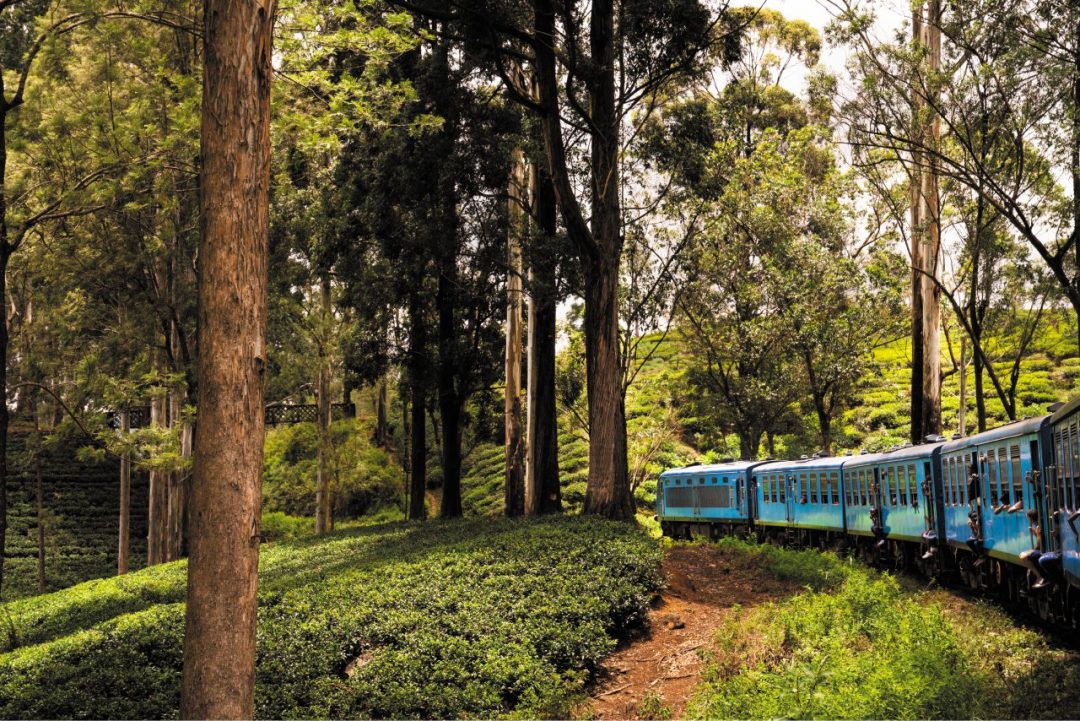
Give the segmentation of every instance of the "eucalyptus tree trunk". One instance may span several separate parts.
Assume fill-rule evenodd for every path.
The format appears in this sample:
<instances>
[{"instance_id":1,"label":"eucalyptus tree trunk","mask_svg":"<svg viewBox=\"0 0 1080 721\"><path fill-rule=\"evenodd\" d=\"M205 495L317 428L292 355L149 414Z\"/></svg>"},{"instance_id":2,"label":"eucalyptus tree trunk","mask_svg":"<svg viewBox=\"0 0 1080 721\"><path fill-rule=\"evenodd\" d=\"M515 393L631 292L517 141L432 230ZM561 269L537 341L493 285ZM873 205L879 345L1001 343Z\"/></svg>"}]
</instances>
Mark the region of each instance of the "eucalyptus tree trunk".
<instances>
[{"instance_id":1,"label":"eucalyptus tree trunk","mask_svg":"<svg viewBox=\"0 0 1080 721\"><path fill-rule=\"evenodd\" d=\"M331 299L329 276L324 275L320 282L320 314L318 350L317 411L318 436L315 529L316 534L324 534L330 530L330 500L328 459L330 451L330 367L328 330L330 321Z\"/></svg>"},{"instance_id":2,"label":"eucalyptus tree trunk","mask_svg":"<svg viewBox=\"0 0 1080 721\"><path fill-rule=\"evenodd\" d=\"M34 464L36 487L36 514L37 536L37 559L38 593L45 593L47 586L45 567L46 555L46 538L43 478L41 462L42 438L38 415L38 409L34 407L35 421Z\"/></svg>"},{"instance_id":3,"label":"eucalyptus tree trunk","mask_svg":"<svg viewBox=\"0 0 1080 721\"><path fill-rule=\"evenodd\" d=\"M147 566L159 564L167 560L166 546L167 534L168 479L165 471L155 468L149 471L147 538ZM151 399L150 412L150 427L159 430L166 428L167 405L165 396L157 395Z\"/></svg>"},{"instance_id":4,"label":"eucalyptus tree trunk","mask_svg":"<svg viewBox=\"0 0 1080 721\"><path fill-rule=\"evenodd\" d=\"M619 166L619 117L615 101L615 6L613 0L598 0L591 5L589 41L591 53L588 86L591 152L590 165L591 216L588 222L578 202L568 169L559 108L559 89L555 47L555 3L551 0L534 0L537 79L545 153L567 230L580 262L585 286L585 316L584 321L588 395L589 442L589 467L584 512L620 519L631 519L634 513L626 455L626 426L619 345L618 304L619 266L622 247Z\"/></svg>"},{"instance_id":5,"label":"eucalyptus tree trunk","mask_svg":"<svg viewBox=\"0 0 1080 721\"><path fill-rule=\"evenodd\" d=\"M940 292L933 279L937 277L940 253L940 219L936 154L923 151L921 147L937 148L940 136L940 118L933 112L929 118L923 117L938 104L936 97L930 102L917 90L912 91L912 115L918 147L913 148L911 189L912 331L911 440L918 444L928 435L941 433ZM915 44L926 49L928 56L928 70L931 76L940 70L941 46L940 22L941 14L940 0L929 0L913 9L912 36ZM927 84L932 86L937 80L931 79Z\"/></svg>"},{"instance_id":6,"label":"eucalyptus tree trunk","mask_svg":"<svg viewBox=\"0 0 1080 721\"><path fill-rule=\"evenodd\" d=\"M528 232L525 209L527 178L524 153L519 148L514 150L508 190L508 219L507 243L508 261L507 284L507 312L505 346L504 435L505 443L505 515L518 516L526 512L525 487L525 453L522 423L522 308L523 284L522 243Z\"/></svg>"},{"instance_id":7,"label":"eucalyptus tree trunk","mask_svg":"<svg viewBox=\"0 0 1080 721\"><path fill-rule=\"evenodd\" d=\"M530 176L532 192L532 207L540 242L547 246L531 255L528 324L527 425L525 496L525 512L529 515L562 511L558 458L558 429L555 380L557 304L556 256L552 247L557 222L554 189L546 169L535 166Z\"/></svg>"},{"instance_id":8,"label":"eucalyptus tree trunk","mask_svg":"<svg viewBox=\"0 0 1080 721\"><path fill-rule=\"evenodd\" d=\"M256 0L246 3L206 0L204 19L204 57L201 129L201 231L198 274L198 423L195 440L192 490L189 511L190 549L180 715L184 718L250 719L254 717L255 653L262 464L265 425L264 388L267 306L270 155L269 117L274 0Z\"/></svg>"},{"instance_id":9,"label":"eucalyptus tree trunk","mask_svg":"<svg viewBox=\"0 0 1080 721\"><path fill-rule=\"evenodd\" d=\"M131 474L132 469L130 453L126 452L121 456L120 467L119 511L118 553L117 570L118 575L123 575L129 571L130 532ZM123 409L120 414L120 431L125 440L130 429L130 417L128 409Z\"/></svg>"},{"instance_id":10,"label":"eucalyptus tree trunk","mask_svg":"<svg viewBox=\"0 0 1080 721\"><path fill-rule=\"evenodd\" d=\"M408 366L409 370L408 383L411 395L410 448L410 476L408 520L423 520L426 516L426 395L426 347L425 320L418 292L413 290L409 298L410 345Z\"/></svg>"}]
</instances>

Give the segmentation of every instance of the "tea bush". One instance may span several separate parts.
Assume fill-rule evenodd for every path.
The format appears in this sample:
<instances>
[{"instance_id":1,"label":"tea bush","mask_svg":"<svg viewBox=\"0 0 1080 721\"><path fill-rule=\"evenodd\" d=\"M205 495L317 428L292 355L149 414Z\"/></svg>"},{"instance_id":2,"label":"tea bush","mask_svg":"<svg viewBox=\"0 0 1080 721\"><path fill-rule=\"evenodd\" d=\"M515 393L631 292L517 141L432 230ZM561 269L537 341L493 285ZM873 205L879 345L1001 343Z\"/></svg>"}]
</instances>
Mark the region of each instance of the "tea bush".
<instances>
[{"instance_id":1,"label":"tea bush","mask_svg":"<svg viewBox=\"0 0 1080 721\"><path fill-rule=\"evenodd\" d=\"M257 712L260 717L349 717L568 716L589 672L613 649L617 635L642 622L659 583L659 549L641 530L628 525L594 519L562 518L514 520L490 519L354 528L323 537L264 546L261 562L257 674ZM181 561L117 578L86 583L49 595L12 602L0 608L0 622L7 625L8 650L0 655L0 718L129 717L166 718L178 714L185 567Z\"/></svg>"}]
</instances>

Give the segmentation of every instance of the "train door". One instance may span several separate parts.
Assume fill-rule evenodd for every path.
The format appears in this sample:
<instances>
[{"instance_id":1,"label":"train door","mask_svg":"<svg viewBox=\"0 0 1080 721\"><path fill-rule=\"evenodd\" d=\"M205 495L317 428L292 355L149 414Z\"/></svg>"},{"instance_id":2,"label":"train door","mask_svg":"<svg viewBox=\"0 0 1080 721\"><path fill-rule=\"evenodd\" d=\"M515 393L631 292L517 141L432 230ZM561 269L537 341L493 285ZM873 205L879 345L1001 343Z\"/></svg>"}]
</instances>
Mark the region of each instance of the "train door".
<instances>
[{"instance_id":1,"label":"train door","mask_svg":"<svg viewBox=\"0 0 1080 721\"><path fill-rule=\"evenodd\" d=\"M929 534L935 532L937 527L936 518L936 508L933 489L932 478L932 466L930 461L925 461L922 465L922 470L923 480L919 485L922 495L922 502L924 506L925 531Z\"/></svg>"},{"instance_id":2,"label":"train door","mask_svg":"<svg viewBox=\"0 0 1080 721\"><path fill-rule=\"evenodd\" d=\"M1048 476L1043 484L1039 443L1036 439L1029 441L1030 468L1024 477L1025 506L1035 510L1036 518L1032 522L1029 530L1033 548L1044 552L1058 550L1055 529L1053 529L1051 516L1053 492L1050 487ZM1037 538L1034 527L1036 523L1042 531L1042 539Z\"/></svg>"},{"instance_id":3,"label":"train door","mask_svg":"<svg viewBox=\"0 0 1080 721\"><path fill-rule=\"evenodd\" d=\"M788 488L786 508L786 520L789 526L794 523L794 505L798 499L800 490L797 486L797 475L793 474L786 477L785 482Z\"/></svg>"}]
</instances>

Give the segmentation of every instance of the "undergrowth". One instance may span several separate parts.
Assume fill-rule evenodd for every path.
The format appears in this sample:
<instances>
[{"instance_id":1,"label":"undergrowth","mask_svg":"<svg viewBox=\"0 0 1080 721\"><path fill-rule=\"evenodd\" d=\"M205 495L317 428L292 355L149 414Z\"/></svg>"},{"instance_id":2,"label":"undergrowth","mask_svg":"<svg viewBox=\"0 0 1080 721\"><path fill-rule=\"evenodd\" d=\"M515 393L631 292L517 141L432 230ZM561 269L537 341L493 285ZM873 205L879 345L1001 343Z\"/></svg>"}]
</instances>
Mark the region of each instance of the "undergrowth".
<instances>
[{"instance_id":1,"label":"undergrowth","mask_svg":"<svg viewBox=\"0 0 1080 721\"><path fill-rule=\"evenodd\" d=\"M631 525L590 518L434 522L349 529L324 538L265 546L260 567L256 711L260 718L367 717L565 717L582 695L584 680L627 628L643 622L649 601L659 585L657 544ZM88 582L56 593L12 602L0 609L16 646L0 654L0 718L172 718L178 714L185 566L180 561L113 579Z\"/></svg>"},{"instance_id":2,"label":"undergrowth","mask_svg":"<svg viewBox=\"0 0 1080 721\"><path fill-rule=\"evenodd\" d=\"M830 553L794 551L724 539L721 544L779 576L805 584L807 590L802 594L747 610L736 609L717 633L715 650L710 652L703 680L689 704L687 716L698 718L1061 718L1075 712L1075 689L1080 678L1080 660L1076 653L1055 648L1044 636L1023 627L991 604L965 602L946 592L904 589L896 579Z\"/></svg>"}]
</instances>

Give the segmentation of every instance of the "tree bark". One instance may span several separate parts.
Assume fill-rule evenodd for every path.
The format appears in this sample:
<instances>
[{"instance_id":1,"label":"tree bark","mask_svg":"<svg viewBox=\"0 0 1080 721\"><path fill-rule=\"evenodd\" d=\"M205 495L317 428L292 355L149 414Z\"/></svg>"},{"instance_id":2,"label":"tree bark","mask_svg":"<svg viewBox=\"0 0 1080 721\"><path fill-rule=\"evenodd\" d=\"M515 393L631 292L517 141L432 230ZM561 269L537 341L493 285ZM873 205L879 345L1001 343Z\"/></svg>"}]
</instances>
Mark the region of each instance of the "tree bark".
<instances>
[{"instance_id":1,"label":"tree bark","mask_svg":"<svg viewBox=\"0 0 1080 721\"><path fill-rule=\"evenodd\" d=\"M591 163L590 184L592 203L591 225L586 224L568 173L559 109L557 72L554 47L555 29L553 0L535 0L536 69L545 152L557 200L582 267L585 284L585 331L590 434L589 443L589 471L584 511L622 520L634 517L626 457L626 434L621 365L618 344L618 272L622 244L619 187L619 120L615 105L615 45L613 0L599 0L593 3L590 22L591 65L589 72Z\"/></svg>"},{"instance_id":2,"label":"tree bark","mask_svg":"<svg viewBox=\"0 0 1080 721\"><path fill-rule=\"evenodd\" d=\"M461 401L456 382L457 366L457 278L456 259L448 260L439 276L437 293L439 349L438 388L439 419L442 429L441 440L443 483L440 511L440 517L460 517L462 513L461 490L461 467L462 463L460 422L461 410Z\"/></svg>"},{"instance_id":3,"label":"tree bark","mask_svg":"<svg viewBox=\"0 0 1080 721\"><path fill-rule=\"evenodd\" d=\"M911 440L918 444L928 435L941 433L940 388L941 380L940 357L940 291L932 279L936 278L940 253L940 221L936 154L913 149L911 190L912 330ZM929 72L936 73L940 68L940 0L929 0L913 9L912 33L914 42L926 48L929 58ZM912 98L912 112L915 136L921 140L918 146L936 148L940 135L940 121L935 112L928 122L921 117L927 109L937 107L936 97L929 102L915 89Z\"/></svg>"},{"instance_id":4,"label":"tree bark","mask_svg":"<svg viewBox=\"0 0 1080 721\"><path fill-rule=\"evenodd\" d=\"M385 377L379 380L376 392L376 444L385 449L388 445L387 410L387 383Z\"/></svg>"},{"instance_id":5,"label":"tree bark","mask_svg":"<svg viewBox=\"0 0 1080 721\"><path fill-rule=\"evenodd\" d=\"M42 436L37 415L39 410L34 407L35 419L35 436L34 463L36 486L36 514L37 536L37 559L38 593L45 593L47 588L45 568L46 540L43 477L41 464Z\"/></svg>"},{"instance_id":6,"label":"tree bark","mask_svg":"<svg viewBox=\"0 0 1080 721\"><path fill-rule=\"evenodd\" d=\"M167 474L162 470L156 468L149 471L147 538L147 565L152 566L166 561L168 487ZM156 396L151 399L151 413L150 426L155 429L163 429L166 425L166 399L161 396Z\"/></svg>"},{"instance_id":7,"label":"tree bark","mask_svg":"<svg viewBox=\"0 0 1080 721\"><path fill-rule=\"evenodd\" d=\"M131 455L125 451L120 460L119 521L117 574L122 575L129 571L130 535L131 470ZM126 442L130 427L130 417L128 409L123 409L120 415L120 431Z\"/></svg>"},{"instance_id":8,"label":"tree bark","mask_svg":"<svg viewBox=\"0 0 1080 721\"><path fill-rule=\"evenodd\" d=\"M408 519L413 520L423 520L426 516L426 379L425 356L426 348L425 321L418 292L412 292L409 301L410 328L409 371L409 383L411 394L411 405L410 492Z\"/></svg>"},{"instance_id":9,"label":"tree bark","mask_svg":"<svg viewBox=\"0 0 1080 721\"><path fill-rule=\"evenodd\" d=\"M562 512L558 457L558 430L555 379L557 305L556 301L557 269L553 242L557 228L556 205L552 183L545 168L536 165L530 177L533 196L532 207L538 233L536 242L543 246L531 255L530 270L530 291L528 317L527 440L525 512L529 515Z\"/></svg>"},{"instance_id":10,"label":"tree bark","mask_svg":"<svg viewBox=\"0 0 1080 721\"><path fill-rule=\"evenodd\" d=\"M965 334L961 339L960 363L959 372L959 398L958 421L958 432L961 437L966 436L967 394L967 380L966 376L967 360L967 338Z\"/></svg>"},{"instance_id":11,"label":"tree bark","mask_svg":"<svg viewBox=\"0 0 1080 721\"><path fill-rule=\"evenodd\" d=\"M177 560L182 557L184 541L184 520L187 498L186 487L187 469L176 469L167 474L167 497L166 501L167 517L165 552L165 561ZM182 417L183 393L182 388L172 388L168 395L170 424L178 435L181 447L181 457L189 457L190 453L185 456L186 425Z\"/></svg>"},{"instance_id":12,"label":"tree bark","mask_svg":"<svg viewBox=\"0 0 1080 721\"><path fill-rule=\"evenodd\" d=\"M505 486L504 511L507 516L520 516L526 512L525 491L525 458L522 425L522 327L523 266L522 261L522 245L528 231L525 212L527 176L524 153L519 148L514 150L508 190L508 222L507 242L508 262L507 285L507 312L504 363L505 373L504 408L505 472Z\"/></svg>"},{"instance_id":13,"label":"tree bark","mask_svg":"<svg viewBox=\"0 0 1080 721\"><path fill-rule=\"evenodd\" d=\"M328 328L330 321L331 288L329 276L325 275L320 279L320 313L318 350L317 411L318 437L316 495L315 533L320 535L330 531L330 499L328 458L330 450L330 369Z\"/></svg>"},{"instance_id":14,"label":"tree bark","mask_svg":"<svg viewBox=\"0 0 1080 721\"><path fill-rule=\"evenodd\" d=\"M264 381L266 346L270 153L269 116L274 0L239 3L222 0L206 0L204 19L204 58L201 139L201 234L198 257L198 409L189 526L191 535L181 705L181 718L249 719L254 717L255 652L261 489L264 436Z\"/></svg>"}]
</instances>

